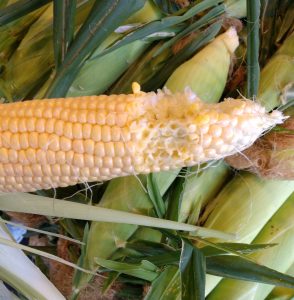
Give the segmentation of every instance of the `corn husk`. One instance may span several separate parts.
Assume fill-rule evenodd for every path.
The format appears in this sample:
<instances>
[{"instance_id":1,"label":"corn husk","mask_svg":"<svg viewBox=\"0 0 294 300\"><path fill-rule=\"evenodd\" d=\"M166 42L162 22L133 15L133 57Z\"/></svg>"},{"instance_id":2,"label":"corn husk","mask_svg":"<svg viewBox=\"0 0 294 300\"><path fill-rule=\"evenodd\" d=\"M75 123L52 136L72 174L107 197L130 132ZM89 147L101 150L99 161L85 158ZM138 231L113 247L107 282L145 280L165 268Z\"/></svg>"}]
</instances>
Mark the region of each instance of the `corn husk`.
<instances>
[{"instance_id":1,"label":"corn husk","mask_svg":"<svg viewBox=\"0 0 294 300\"><path fill-rule=\"evenodd\" d=\"M286 272L289 267L294 263L294 252L289 249L293 249L294 243L294 229L293 225L294 205L294 192L276 213L272 217L260 232L254 240L253 243L262 244L272 243L277 245L268 249L251 254L250 257L260 264L281 272ZM269 285L252 282L239 281L230 279L223 279L208 297L208 300L215 300L224 298L228 300L241 300L246 296L246 300L264 300L273 288L273 286Z\"/></svg>"},{"instance_id":2,"label":"corn husk","mask_svg":"<svg viewBox=\"0 0 294 300\"><path fill-rule=\"evenodd\" d=\"M157 7L152 0L147 0L143 8L138 11L130 17L128 19L126 22L127 24L138 23L145 23L160 19L161 15L162 15L160 10Z\"/></svg>"},{"instance_id":3,"label":"corn husk","mask_svg":"<svg viewBox=\"0 0 294 300\"><path fill-rule=\"evenodd\" d=\"M226 8L226 12L227 16L237 18L244 18L247 14L246 0L225 0L224 3L224 4Z\"/></svg>"},{"instance_id":4,"label":"corn husk","mask_svg":"<svg viewBox=\"0 0 294 300\"><path fill-rule=\"evenodd\" d=\"M153 208L152 203L144 189L146 182L146 178L142 176L138 178L132 176L114 179L109 183L105 192L99 204L101 207L109 208L146 215L153 215ZM83 256L83 264L85 268L92 270L98 269L98 265L94 261L94 257L108 258L116 252L119 248L123 247L127 240L137 231L138 227L137 225L120 224L97 222L92 222L88 236L86 250ZM161 195L163 195L178 173L173 173L165 172L160 175L160 180L163 184L159 185ZM75 293L79 293L80 290L84 288L87 283L92 277L86 274L82 274L78 282L75 282Z\"/></svg>"},{"instance_id":5,"label":"corn husk","mask_svg":"<svg viewBox=\"0 0 294 300\"><path fill-rule=\"evenodd\" d=\"M61 300L65 299L49 280L46 277L20 249L1 244L0 240L0 279L9 284L20 292L29 299L47 300L52 299ZM1 223L0 226L0 238L12 240L11 236L9 234L5 225Z\"/></svg>"},{"instance_id":6,"label":"corn husk","mask_svg":"<svg viewBox=\"0 0 294 300\"><path fill-rule=\"evenodd\" d=\"M294 289L283 287L275 287L271 292L266 298L265 300L292 300L294 296ZM292 266L288 269L286 273L291 276L294 276L294 264L292 264Z\"/></svg>"},{"instance_id":7,"label":"corn husk","mask_svg":"<svg viewBox=\"0 0 294 300\"><path fill-rule=\"evenodd\" d=\"M227 80L232 54L239 45L238 38L235 28L230 28L229 30L219 36L208 45L205 47L192 58L176 69L166 83L166 85L173 93L182 91L183 87L190 87L197 95L202 100L210 103L218 101L222 94Z\"/></svg>"},{"instance_id":8,"label":"corn husk","mask_svg":"<svg viewBox=\"0 0 294 300\"><path fill-rule=\"evenodd\" d=\"M294 119L294 111L292 106L284 112L289 118L280 126L279 126L254 143L251 147L240 153L227 158L226 161L235 168L240 169L247 169L263 177L268 178L285 179L289 180L294 178L294 144L293 139ZM261 73L261 77L259 90L257 100L269 110L271 110L277 106L284 104L293 99L294 73L294 62L293 58L294 48L294 33L286 39L282 46L263 69Z\"/></svg>"},{"instance_id":9,"label":"corn husk","mask_svg":"<svg viewBox=\"0 0 294 300\"><path fill-rule=\"evenodd\" d=\"M0 27L0 65L6 65L7 61L16 48L18 43L22 40L28 29L39 17L45 10L47 6L43 6L27 15ZM11 0L5 5L10 5L17 1Z\"/></svg>"},{"instance_id":10,"label":"corn husk","mask_svg":"<svg viewBox=\"0 0 294 300\"><path fill-rule=\"evenodd\" d=\"M139 40L122 47L108 54L96 59L86 61L84 65L68 91L67 96L68 97L90 95L96 95L105 92L111 85L144 51L149 46L149 42L143 40Z\"/></svg>"},{"instance_id":11,"label":"corn husk","mask_svg":"<svg viewBox=\"0 0 294 300\"><path fill-rule=\"evenodd\" d=\"M294 33L287 38L283 44L262 70L260 76L260 82L259 89L257 97L257 101L267 108L267 110L271 110L276 107L286 103L288 99L288 94L290 90L294 84L294 55L293 57L294 49Z\"/></svg>"},{"instance_id":12,"label":"corn husk","mask_svg":"<svg viewBox=\"0 0 294 300\"><path fill-rule=\"evenodd\" d=\"M3 81L5 82L4 88L6 98L14 100L19 100L23 99L33 90L39 87L49 75L54 65L53 42L53 6L52 3L31 27L10 59L2 76ZM94 1L90 0L80 4L77 10L76 25L79 26L85 19Z\"/></svg>"},{"instance_id":13,"label":"corn husk","mask_svg":"<svg viewBox=\"0 0 294 300\"><path fill-rule=\"evenodd\" d=\"M205 227L216 229L237 234L238 238L235 242L246 243L251 243L263 227L273 215L281 206L291 194L294 189L294 181L289 181L267 180L259 178L255 175L243 172L230 181L210 205L206 209L202 215L207 217L204 223ZM220 277L208 275L206 285L206 294L209 294L221 279Z\"/></svg>"},{"instance_id":14,"label":"corn husk","mask_svg":"<svg viewBox=\"0 0 294 300\"><path fill-rule=\"evenodd\" d=\"M182 200L180 205L179 212L179 222L186 222L190 224L196 224L201 210L208 203L215 197L224 185L228 179L231 174L230 169L224 162L220 162L212 166L205 168L205 166L201 166L205 169L203 171L199 170L197 166L189 169L184 185L183 191L181 197ZM193 175L188 175L190 171Z\"/></svg>"},{"instance_id":15,"label":"corn husk","mask_svg":"<svg viewBox=\"0 0 294 300\"><path fill-rule=\"evenodd\" d=\"M9 290L8 289L1 280L0 283L0 299L3 300L19 300L19 298Z\"/></svg>"},{"instance_id":16,"label":"corn husk","mask_svg":"<svg viewBox=\"0 0 294 300\"><path fill-rule=\"evenodd\" d=\"M0 8L2 8L6 6L7 6L8 0L1 0L0 3Z\"/></svg>"},{"instance_id":17,"label":"corn husk","mask_svg":"<svg viewBox=\"0 0 294 300\"><path fill-rule=\"evenodd\" d=\"M105 92L124 72L146 49L150 44L150 42L143 40L138 40L122 47L101 57L95 58L100 52L119 39L120 35L116 33L113 33L97 48L83 66L71 86L67 94L67 97L99 94ZM131 23L138 24L150 22L159 19L161 15L160 12L150 0L145 3L144 7L132 16L126 21L127 24Z\"/></svg>"}]
</instances>

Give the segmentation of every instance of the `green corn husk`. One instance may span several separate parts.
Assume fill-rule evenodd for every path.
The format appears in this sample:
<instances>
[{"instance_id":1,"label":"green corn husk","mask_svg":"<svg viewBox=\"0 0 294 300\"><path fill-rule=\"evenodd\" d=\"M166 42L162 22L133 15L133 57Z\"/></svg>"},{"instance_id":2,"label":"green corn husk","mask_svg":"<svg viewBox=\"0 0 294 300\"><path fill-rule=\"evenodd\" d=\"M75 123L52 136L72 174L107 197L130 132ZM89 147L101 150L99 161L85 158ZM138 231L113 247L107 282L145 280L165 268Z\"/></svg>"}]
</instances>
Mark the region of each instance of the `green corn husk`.
<instances>
[{"instance_id":1,"label":"green corn husk","mask_svg":"<svg viewBox=\"0 0 294 300\"><path fill-rule=\"evenodd\" d=\"M163 43L159 42L146 51L145 50L144 56L141 57L131 65L128 69L120 78L111 88L109 92L111 94L126 93L132 93L132 82L138 82L141 86L144 91L145 91L144 87L144 83L148 81L155 74L161 69L166 61L171 55L172 51L171 49L167 49L157 56L153 57L154 53L161 47Z\"/></svg>"},{"instance_id":2,"label":"green corn husk","mask_svg":"<svg viewBox=\"0 0 294 300\"><path fill-rule=\"evenodd\" d=\"M6 6L7 6L8 0L1 0L0 3L0 8L2 8Z\"/></svg>"},{"instance_id":3,"label":"green corn husk","mask_svg":"<svg viewBox=\"0 0 294 300\"><path fill-rule=\"evenodd\" d=\"M13 100L19 100L23 99L33 90L39 87L44 81L51 71L54 65L53 44L52 40L53 32L53 12L52 5L50 5L46 10L30 28L26 35L8 62L6 68L1 77L3 81L1 84L0 89L5 91L6 98ZM79 26L85 19L93 3L93 0L82 2L77 10L76 25ZM5 83L3 88L3 82Z\"/></svg>"},{"instance_id":4,"label":"green corn husk","mask_svg":"<svg viewBox=\"0 0 294 300\"><path fill-rule=\"evenodd\" d=\"M217 195L228 179L231 174L230 169L224 162L220 162L215 165L207 168L202 171L198 171L198 167L189 168L189 172L195 172L195 174L191 175L188 174L184 184L184 186L181 197L182 200L180 204L178 222L186 222L190 224L196 224L201 210L208 203Z\"/></svg>"},{"instance_id":5,"label":"green corn husk","mask_svg":"<svg viewBox=\"0 0 294 300\"><path fill-rule=\"evenodd\" d=\"M237 18L242 18L246 17L247 13L247 9L246 0L225 0L224 3L226 8L226 12L227 16Z\"/></svg>"},{"instance_id":6,"label":"green corn husk","mask_svg":"<svg viewBox=\"0 0 294 300\"><path fill-rule=\"evenodd\" d=\"M128 17L127 23L131 24L134 23L145 23L160 19L162 15L160 10L157 7L152 0L147 0L143 8L134 14L129 18Z\"/></svg>"},{"instance_id":7,"label":"green corn husk","mask_svg":"<svg viewBox=\"0 0 294 300\"><path fill-rule=\"evenodd\" d=\"M294 55L293 57L294 49L294 33L288 37L280 48L276 53L269 61L266 65L261 72L259 89L257 97L257 101L267 108L267 110L271 110L279 105L284 104L287 100L287 95L290 89L294 84Z\"/></svg>"},{"instance_id":8,"label":"green corn husk","mask_svg":"<svg viewBox=\"0 0 294 300\"><path fill-rule=\"evenodd\" d=\"M138 226L125 224L117 224L97 222L92 222L88 236L85 252L81 257L83 263L83 267L94 271L99 266L94 262L95 257L108 258L116 252L119 248L124 246L125 242L136 233ZM147 194L143 188L146 184L146 176L137 177L132 176L128 177L118 178L113 180L109 183L105 192L99 204L104 207L125 211L148 215L153 215L153 208L152 203ZM163 172L158 174L157 175L157 183L162 196L166 191L177 175L177 173L171 172ZM78 294L91 278L88 274L78 274L74 282L74 293Z\"/></svg>"},{"instance_id":9,"label":"green corn husk","mask_svg":"<svg viewBox=\"0 0 294 300\"><path fill-rule=\"evenodd\" d=\"M6 245L2 245L0 241L0 279L6 282L20 292L29 299L47 300L49 299L64 300L65 298L61 294L46 277L20 249L13 248ZM0 223L0 238L12 240L7 228L3 223Z\"/></svg>"},{"instance_id":10,"label":"green corn husk","mask_svg":"<svg viewBox=\"0 0 294 300\"><path fill-rule=\"evenodd\" d=\"M147 48L150 45L150 41L138 40L122 47L101 57L95 58L99 53L117 40L121 35L114 33L101 45L97 48L83 66L70 88L67 94L68 97L100 94L106 91L124 72ZM127 20L127 23L139 24L144 23L151 22L160 18L160 12L150 0L148 0L143 8Z\"/></svg>"},{"instance_id":11,"label":"green corn husk","mask_svg":"<svg viewBox=\"0 0 294 300\"><path fill-rule=\"evenodd\" d=\"M71 86L66 96L68 97L91 95L101 94L107 90L111 85L146 49L149 45L151 43L143 40L138 40L114 51L99 58L86 61L84 65ZM95 56L99 50L94 52Z\"/></svg>"},{"instance_id":12,"label":"green corn husk","mask_svg":"<svg viewBox=\"0 0 294 300\"><path fill-rule=\"evenodd\" d=\"M236 242L245 243L251 243L263 227L273 215L292 193L294 189L294 181L287 181L267 180L261 179L254 175L246 172L243 172L230 181L214 200L206 210L203 215L208 217L204 223L204 227L211 228L223 231L234 233L238 235ZM209 294L221 279L220 277L208 275L206 283L206 294Z\"/></svg>"},{"instance_id":13,"label":"green corn husk","mask_svg":"<svg viewBox=\"0 0 294 300\"><path fill-rule=\"evenodd\" d=\"M239 44L236 32L232 27L226 32L219 36L199 52L191 59L186 62L176 69L166 83L167 88L174 92L182 91L183 87L190 87L202 100L210 103L218 101L222 94L226 84L232 55Z\"/></svg>"},{"instance_id":14,"label":"green corn husk","mask_svg":"<svg viewBox=\"0 0 294 300\"><path fill-rule=\"evenodd\" d=\"M45 7L40 8L31 13L8 24L0 27L0 64L1 66L6 64L9 58L15 50L18 44L26 33L28 29L46 9L46 5ZM6 5L13 4L17 0L10 0Z\"/></svg>"},{"instance_id":15,"label":"green corn husk","mask_svg":"<svg viewBox=\"0 0 294 300\"><path fill-rule=\"evenodd\" d=\"M261 30L260 39L260 46L259 63L262 68L269 58L273 55L277 48L283 41L288 36L293 33L294 25L293 18L294 6L294 2L291 0L286 0L282 1L276 0L261 0L261 9L260 26Z\"/></svg>"},{"instance_id":16,"label":"green corn husk","mask_svg":"<svg viewBox=\"0 0 294 300\"><path fill-rule=\"evenodd\" d=\"M277 245L268 249L251 254L250 257L258 263L281 272L286 272L290 266L294 263L294 251L292 251L294 244L294 229L293 225L294 205L294 192L277 211L259 233L253 241L253 244L263 244L272 243ZM264 300L273 288L273 286L251 282L240 281L229 279L223 279L220 283L207 298L209 300L214 300L223 299L223 297L228 300L242 300L246 294L246 300Z\"/></svg>"},{"instance_id":17,"label":"green corn husk","mask_svg":"<svg viewBox=\"0 0 294 300\"><path fill-rule=\"evenodd\" d=\"M164 49L161 48L165 46L165 42L159 42L146 51L144 56L134 62L109 91L110 94L115 94L118 92L128 93L132 92L131 89L132 82L138 82L141 86L142 90L146 91L153 91L159 88L161 88L173 72L173 71L188 59L195 54L198 49L204 46L211 41L211 39L215 37L220 29L220 23L215 21L212 25L196 34L194 33L175 43L172 47L168 47Z\"/></svg>"},{"instance_id":18,"label":"green corn husk","mask_svg":"<svg viewBox=\"0 0 294 300\"><path fill-rule=\"evenodd\" d=\"M284 287L275 287L271 292L266 298L265 300L293 300L294 296L294 289L292 289ZM286 273L291 276L294 276L294 263L293 263Z\"/></svg>"}]
</instances>

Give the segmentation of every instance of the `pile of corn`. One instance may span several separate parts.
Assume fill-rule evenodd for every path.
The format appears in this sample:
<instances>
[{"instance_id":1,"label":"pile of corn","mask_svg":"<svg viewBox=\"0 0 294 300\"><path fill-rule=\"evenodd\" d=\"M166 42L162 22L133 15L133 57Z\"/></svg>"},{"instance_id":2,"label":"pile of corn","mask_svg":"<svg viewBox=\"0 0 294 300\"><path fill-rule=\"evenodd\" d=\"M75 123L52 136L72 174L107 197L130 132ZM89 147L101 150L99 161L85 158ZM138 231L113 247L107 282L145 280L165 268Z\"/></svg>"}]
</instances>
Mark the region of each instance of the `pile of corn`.
<instances>
[{"instance_id":1,"label":"pile of corn","mask_svg":"<svg viewBox=\"0 0 294 300\"><path fill-rule=\"evenodd\" d=\"M277 23L279 42L283 42L274 55L269 55L261 73L258 93L254 102L238 94L237 89L244 89L242 78L233 92L225 86L239 79L236 75L243 66L246 28L234 29L246 15L246 0L222 1L202 0L199 5L188 1L168 1L169 5L156 6L157 1L139 1L142 7L127 18L99 44L93 47L74 71L74 79L67 72L67 66L58 55L58 44L52 43L56 38L57 2L43 4L28 14L0 27L0 94L3 100L0 107L0 201L12 193L32 193L53 198L63 198L82 203L201 226L210 229L234 234L237 239L224 242L250 244L278 244L273 247L245 254L248 259L283 273L292 273L294 261L294 235L292 218L294 205L293 107L289 107L292 99L293 75L294 35L285 22ZM49 243L62 256L89 272L76 271L59 263L49 264L50 281L31 263L20 249L13 248L13 256L19 260L13 264L14 257L9 257L9 249L15 245L4 224L0 223L0 279L17 290L20 296L37 299L95 299L114 282L123 279L105 299L115 299L116 294L124 299L122 284L130 291L138 284L141 290L133 299L189 299L268 300L292 298L293 292L269 285L206 274L205 295L194 297L192 291L188 297L180 287L182 278L173 264L156 267L142 263L137 272L128 269L137 258L139 249L128 249L127 245L141 241L145 252L160 251L155 247L175 248L170 234L137 225L91 221L89 230L85 223L67 219L57 221L60 233L84 241L84 246L63 249L54 239ZM64 51L64 62L85 26L92 26L94 36L95 26L87 23L87 19L102 2L107 6L107 1L77 1L72 37ZM144 24L164 24L180 16L185 16L193 6L204 5L203 10L179 24L134 40L116 48L142 28ZM11 207L0 214L4 218L12 216L24 224L25 215L15 215L8 211L27 212L26 208L18 207L11 196ZM101 267L112 270L107 280L91 285L94 271L100 271ZM187 34L180 34L206 16L205 30L200 26ZM0 1L0 25L6 8L18 1ZM0 283L0 298L11 299L15 296ZM218 248L223 240L214 238L206 241ZM173 47L164 47L175 38L180 37ZM205 241L192 244L202 251ZM158 73L165 84L156 86ZM7 30L16 34L7 42ZM54 230L53 219L48 217L47 222ZM37 266L45 268L40 259L36 260ZM119 269L125 261L130 264L124 269ZM167 283L166 272L173 278ZM13 268L21 270L20 274L13 272ZM117 262L110 267L110 259ZM64 75L64 86L59 80ZM264 12L271 9L264 5ZM286 111L280 110L285 103ZM173 17L165 16L174 13Z\"/></svg>"}]
</instances>

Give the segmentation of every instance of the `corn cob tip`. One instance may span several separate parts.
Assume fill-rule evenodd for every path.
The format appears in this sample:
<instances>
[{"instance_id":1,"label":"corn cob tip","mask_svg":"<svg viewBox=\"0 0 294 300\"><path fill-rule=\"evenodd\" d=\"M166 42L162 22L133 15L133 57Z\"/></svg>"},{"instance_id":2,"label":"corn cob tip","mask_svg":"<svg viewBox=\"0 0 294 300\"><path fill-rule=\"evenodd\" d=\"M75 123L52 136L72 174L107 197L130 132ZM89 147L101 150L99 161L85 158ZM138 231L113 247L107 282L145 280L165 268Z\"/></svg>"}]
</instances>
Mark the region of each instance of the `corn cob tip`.
<instances>
[{"instance_id":1,"label":"corn cob tip","mask_svg":"<svg viewBox=\"0 0 294 300\"><path fill-rule=\"evenodd\" d=\"M236 49L239 45L239 40L236 28L232 26L232 27L229 28L224 34L219 36L222 39L226 46L228 50L232 55Z\"/></svg>"}]
</instances>

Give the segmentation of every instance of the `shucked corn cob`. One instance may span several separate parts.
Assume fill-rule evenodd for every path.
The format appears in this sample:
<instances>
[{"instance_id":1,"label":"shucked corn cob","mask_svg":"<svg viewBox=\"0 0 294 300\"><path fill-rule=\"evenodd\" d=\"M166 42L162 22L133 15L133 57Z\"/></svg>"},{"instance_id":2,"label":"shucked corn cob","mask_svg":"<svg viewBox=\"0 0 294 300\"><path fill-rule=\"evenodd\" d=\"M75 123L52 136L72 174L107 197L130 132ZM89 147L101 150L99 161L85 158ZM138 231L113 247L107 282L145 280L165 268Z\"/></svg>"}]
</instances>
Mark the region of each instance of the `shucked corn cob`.
<instances>
[{"instance_id":1,"label":"shucked corn cob","mask_svg":"<svg viewBox=\"0 0 294 300\"><path fill-rule=\"evenodd\" d=\"M142 173L155 172L193 165L214 159L218 159L242 150L250 145L267 129L283 120L282 114L278 111L269 114L258 104L248 100L237 100L229 99L219 104L206 104L196 97L190 90L172 95L168 90L148 93L141 92L138 84L133 84L134 94L127 95L95 96L75 98L38 100L0 105L0 191L4 192L23 191L27 192L55 187L72 185L79 182L107 180L116 177Z\"/></svg>"}]
</instances>

